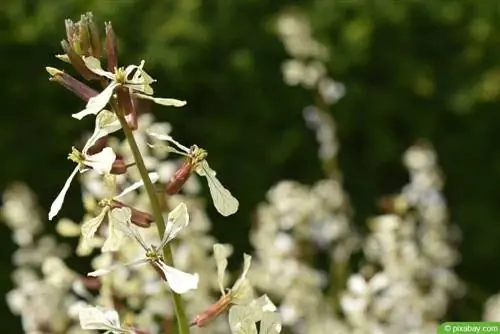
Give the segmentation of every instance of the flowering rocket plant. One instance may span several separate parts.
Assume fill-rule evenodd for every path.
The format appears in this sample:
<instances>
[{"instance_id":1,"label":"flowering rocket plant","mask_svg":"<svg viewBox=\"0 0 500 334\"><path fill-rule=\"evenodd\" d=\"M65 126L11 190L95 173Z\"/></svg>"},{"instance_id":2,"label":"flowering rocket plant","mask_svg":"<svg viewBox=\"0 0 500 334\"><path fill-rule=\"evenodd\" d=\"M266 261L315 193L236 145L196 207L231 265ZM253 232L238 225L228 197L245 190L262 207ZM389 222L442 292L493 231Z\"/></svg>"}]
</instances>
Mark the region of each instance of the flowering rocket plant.
<instances>
[{"instance_id":1,"label":"flowering rocket plant","mask_svg":"<svg viewBox=\"0 0 500 334\"><path fill-rule=\"evenodd\" d=\"M53 80L87 102L85 108L71 115L78 120L95 114L95 127L80 151L74 146L68 158L77 164L52 204L48 216L51 221L60 211L72 181L79 173L82 180L85 175L90 175L94 181L101 184L100 191L93 193L94 185L85 192L87 214L80 225L63 219L58 222L58 231L68 236L81 235L77 253L88 256L93 248L100 248L101 252L94 260L94 270L83 276L73 272L60 263L56 267L50 262L50 268L60 268L50 274L51 282L61 281L57 273L64 273L65 281L79 281L77 294L88 300L74 305L82 330L104 330L108 333L154 333L168 330L146 326L141 328L139 319L131 325L125 313L122 324L120 320L125 305L119 302L123 291L131 291L127 288L121 289L116 283L124 271L147 282L141 290L147 295L154 291L156 296L162 296L163 286L169 287L175 316L171 321L177 323L179 334L186 334L190 332L184 301L180 294L197 291L201 285L199 273L191 274L183 270L187 267L175 253L177 239L183 234L189 234L189 207L183 200L172 205L171 201L181 189L189 183L188 179L193 172L206 178L214 204L218 212L224 216L232 215L238 210L239 202L219 181L205 159L207 152L195 145L188 148L167 135L153 132L166 127L151 126L148 136L159 141L167 141L175 146L168 149L185 157L185 163L168 178L163 177L164 170L150 170L160 163L149 164L151 157L146 156L147 145L139 141L142 135L140 125L143 112L139 100L148 100L164 106L182 107L187 103L181 100L155 97L152 85L155 81L144 69L145 61L141 61L138 65L118 66L116 38L111 23L106 24L105 53L102 48L98 30L91 14L82 15L80 22L66 21L67 39L61 43L65 53L56 57L73 66L85 80L98 82L103 88L100 92L63 71L53 67L46 67ZM122 129L127 146L126 152L119 146L115 145L110 135ZM95 301L88 289L99 289L99 294ZM165 317L164 308L157 306L156 316ZM248 256L245 261L244 279L250 263ZM255 322L260 321L260 311L255 310ZM146 264L153 268L155 275L151 276ZM235 293L231 292L231 303L236 302ZM145 240L160 239L159 243L155 244ZM136 194L142 192L144 196L140 202ZM232 290L240 291L238 282ZM192 242L200 242L204 238L195 238ZM105 57L107 69L102 68ZM164 300L158 305L168 305ZM155 226L156 236L151 233ZM183 269L175 265L180 262ZM127 285L133 278L122 284ZM216 257L221 255L216 251Z\"/></svg>"}]
</instances>

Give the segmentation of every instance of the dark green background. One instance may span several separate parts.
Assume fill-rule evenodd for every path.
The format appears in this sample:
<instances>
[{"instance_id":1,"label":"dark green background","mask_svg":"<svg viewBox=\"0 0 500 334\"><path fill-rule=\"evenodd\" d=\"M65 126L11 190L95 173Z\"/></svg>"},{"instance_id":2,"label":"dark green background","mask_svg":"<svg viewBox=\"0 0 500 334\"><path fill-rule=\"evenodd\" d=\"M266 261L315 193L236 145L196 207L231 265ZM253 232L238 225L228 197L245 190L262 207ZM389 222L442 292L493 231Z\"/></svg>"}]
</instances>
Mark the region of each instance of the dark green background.
<instances>
[{"instance_id":1,"label":"dark green background","mask_svg":"<svg viewBox=\"0 0 500 334\"><path fill-rule=\"evenodd\" d=\"M308 91L283 85L279 66L288 55L273 31L273 20L278 12L297 2L280 0L187 0L179 1L113 0L18 1L4 0L0 6L1 119L0 124L1 188L13 180L25 180L38 192L42 206L47 209L73 166L65 158L75 138L93 126L91 117L78 122L69 116L82 108L83 103L59 86L48 81L44 66L62 66L52 55L61 52L59 43L65 36L63 19L70 17L76 21L81 13L92 9L98 22L111 20L120 39L120 64L136 63L144 57L148 71L159 81L155 87L157 95L188 100L184 109L154 108L158 119L171 121L177 137L187 143L198 143L209 151L211 164L224 182L241 201L241 211L226 220L211 212L219 240L234 243L241 252L249 247L247 236L252 211L270 186L282 179L292 178L309 184L322 176L314 136L305 126L301 116L302 108L313 101ZM330 51L329 74L346 85L347 95L330 110L337 121L341 147L340 163L345 177L345 186L354 204L356 221L361 227L367 217L377 213L376 200L382 195L396 192L408 180L400 161L403 151L418 139L427 138L435 145L446 179L446 192L452 219L463 230L462 263L457 269L460 275L472 288L467 296L453 305L447 320L479 320L484 298L496 292L500 286L499 252L500 136L500 23L498 0L426 1L383 0L363 1L308 0L300 2L300 7L311 19L315 35ZM1 288L4 293L10 289L10 255L14 248L7 228L1 227ZM63 213L78 219L81 213L78 191L73 187ZM13 334L19 324L3 305L0 311L0 329Z\"/></svg>"}]
</instances>

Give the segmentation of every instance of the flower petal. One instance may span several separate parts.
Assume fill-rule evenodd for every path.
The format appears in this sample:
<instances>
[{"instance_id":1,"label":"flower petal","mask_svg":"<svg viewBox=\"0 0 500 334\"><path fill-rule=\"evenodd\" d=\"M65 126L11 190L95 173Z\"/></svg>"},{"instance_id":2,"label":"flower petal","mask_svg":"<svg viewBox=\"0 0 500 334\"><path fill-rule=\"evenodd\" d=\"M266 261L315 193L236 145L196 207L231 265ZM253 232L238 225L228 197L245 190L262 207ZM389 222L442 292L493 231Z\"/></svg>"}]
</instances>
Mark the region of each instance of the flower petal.
<instances>
[{"instance_id":1,"label":"flower petal","mask_svg":"<svg viewBox=\"0 0 500 334\"><path fill-rule=\"evenodd\" d=\"M131 185L123 190L120 194L114 197L114 199L118 199L117 200L131 192L143 186L145 182L141 181L136 182ZM156 183L159 179L159 174L155 172L152 172L148 174L148 175L152 183Z\"/></svg>"},{"instance_id":2,"label":"flower petal","mask_svg":"<svg viewBox=\"0 0 500 334\"><path fill-rule=\"evenodd\" d=\"M98 228L104 219L105 216L109 210L109 207L104 207L101 211L97 216L84 222L81 227L81 229L82 237L87 240L88 239L92 239L94 236Z\"/></svg>"},{"instance_id":3,"label":"flower petal","mask_svg":"<svg viewBox=\"0 0 500 334\"><path fill-rule=\"evenodd\" d=\"M170 211L168 215L168 219L162 241L159 247L161 249L169 242L177 236L179 232L189 224L189 217L186 204L185 203L181 203L176 207L171 211Z\"/></svg>"},{"instance_id":4,"label":"flower petal","mask_svg":"<svg viewBox=\"0 0 500 334\"><path fill-rule=\"evenodd\" d=\"M116 159L116 155L111 147L106 147L100 152L93 155L87 155L84 164L89 167L90 167L98 173L101 174L107 174L111 171L113 164Z\"/></svg>"},{"instance_id":5,"label":"flower petal","mask_svg":"<svg viewBox=\"0 0 500 334\"><path fill-rule=\"evenodd\" d=\"M174 144L180 149L185 152L188 153L190 152L190 149L185 146L181 144L175 140L170 135L157 133L148 129L146 133L157 140L168 141Z\"/></svg>"},{"instance_id":6,"label":"flower petal","mask_svg":"<svg viewBox=\"0 0 500 334\"><path fill-rule=\"evenodd\" d=\"M101 268L103 269L98 269L94 271L87 274L87 276L96 277L100 277L108 274L118 269L123 268L142 265L148 263L147 259L145 258L141 258L125 264L117 264L112 266L107 269Z\"/></svg>"},{"instance_id":7,"label":"flower petal","mask_svg":"<svg viewBox=\"0 0 500 334\"><path fill-rule=\"evenodd\" d=\"M244 263L243 270L240 276L233 286L231 290L235 290L238 289L240 284L245 280L251 264L251 256L247 254L244 254Z\"/></svg>"},{"instance_id":8,"label":"flower petal","mask_svg":"<svg viewBox=\"0 0 500 334\"><path fill-rule=\"evenodd\" d=\"M275 312L265 312L262 316L260 325L260 329L259 333L264 334L278 334L281 332L282 328L281 319L279 313Z\"/></svg>"},{"instance_id":9,"label":"flower petal","mask_svg":"<svg viewBox=\"0 0 500 334\"><path fill-rule=\"evenodd\" d=\"M113 73L103 70L100 63L100 60L94 57L90 56L88 57L83 57L84 62L87 68L97 75L113 80L114 80L115 77L114 77Z\"/></svg>"},{"instance_id":10,"label":"flower petal","mask_svg":"<svg viewBox=\"0 0 500 334\"><path fill-rule=\"evenodd\" d=\"M131 217L131 209L125 207L123 208L116 208L111 211L108 216L108 235L103 246L101 250L103 252L113 251L117 251L119 248L123 239L126 235L119 225L129 225Z\"/></svg>"},{"instance_id":11,"label":"flower petal","mask_svg":"<svg viewBox=\"0 0 500 334\"><path fill-rule=\"evenodd\" d=\"M214 255L216 262L218 277L218 282L221 293L225 295L224 287L224 283L225 271L227 267L228 263L227 258L231 255L232 251L232 246L228 244L215 244L213 247Z\"/></svg>"},{"instance_id":12,"label":"flower petal","mask_svg":"<svg viewBox=\"0 0 500 334\"><path fill-rule=\"evenodd\" d=\"M79 318L82 329L119 329L121 328L118 314L115 310L89 306L87 307L82 307L79 313Z\"/></svg>"},{"instance_id":13,"label":"flower petal","mask_svg":"<svg viewBox=\"0 0 500 334\"><path fill-rule=\"evenodd\" d=\"M168 106L181 107L185 106L187 102L183 100L181 100L170 98L163 98L153 97L146 95L138 93L135 93L135 97L136 96L143 99L147 99L153 101L154 103L159 104L164 106Z\"/></svg>"},{"instance_id":14,"label":"flower petal","mask_svg":"<svg viewBox=\"0 0 500 334\"><path fill-rule=\"evenodd\" d=\"M231 333L236 334L257 334L257 330L256 325L254 320L253 322L252 311L250 308L245 306L235 305L230 308L228 317L229 323L231 329Z\"/></svg>"},{"instance_id":15,"label":"flower petal","mask_svg":"<svg viewBox=\"0 0 500 334\"><path fill-rule=\"evenodd\" d=\"M100 94L89 99L85 109L77 113L72 115L72 117L80 120L84 117L91 114L98 114L106 106L110 99L115 89L119 84L115 82L111 82Z\"/></svg>"},{"instance_id":16,"label":"flower petal","mask_svg":"<svg viewBox=\"0 0 500 334\"><path fill-rule=\"evenodd\" d=\"M102 110L96 117L95 124L95 128L93 133L91 137L89 138L82 151L83 154L86 154L86 151L92 146L101 138L106 136L121 129L121 125L117 117L113 112L106 110Z\"/></svg>"},{"instance_id":17,"label":"flower petal","mask_svg":"<svg viewBox=\"0 0 500 334\"><path fill-rule=\"evenodd\" d=\"M48 219L51 220L55 217L60 210L64 201L65 196L73 179L77 173L79 169L79 165L77 165L66 181L63 187L58 195L55 199L52 204L48 215Z\"/></svg>"},{"instance_id":18,"label":"flower petal","mask_svg":"<svg viewBox=\"0 0 500 334\"><path fill-rule=\"evenodd\" d=\"M169 266L162 261L158 261L154 264L158 265L158 267L163 273L165 277L167 282L172 290L178 294L182 294L189 291L197 288L199 280L198 274L190 274Z\"/></svg>"},{"instance_id":19,"label":"flower petal","mask_svg":"<svg viewBox=\"0 0 500 334\"><path fill-rule=\"evenodd\" d=\"M216 209L220 214L224 216L228 216L234 214L238 210L239 206L239 201L231 194L229 190L224 187L221 182L217 179L215 171L211 169L206 161L202 161L199 168L196 169L196 172L200 175L206 177L213 203Z\"/></svg>"}]
</instances>

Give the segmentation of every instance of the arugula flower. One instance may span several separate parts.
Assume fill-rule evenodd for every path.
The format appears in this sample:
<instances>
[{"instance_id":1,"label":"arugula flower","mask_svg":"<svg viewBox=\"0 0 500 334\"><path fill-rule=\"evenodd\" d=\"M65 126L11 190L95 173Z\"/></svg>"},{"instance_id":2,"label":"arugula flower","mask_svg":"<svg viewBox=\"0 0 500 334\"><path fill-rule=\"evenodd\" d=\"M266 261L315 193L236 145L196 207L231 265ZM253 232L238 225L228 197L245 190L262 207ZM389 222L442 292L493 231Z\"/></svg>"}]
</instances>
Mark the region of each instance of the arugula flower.
<instances>
[{"instance_id":1,"label":"arugula flower","mask_svg":"<svg viewBox=\"0 0 500 334\"><path fill-rule=\"evenodd\" d=\"M107 105L116 89L120 87L129 90L130 93L139 98L152 100L154 102L166 106L182 107L187 103L181 100L166 98L160 98L152 97L154 91L150 85L156 81L143 70L144 61L141 61L140 65L130 65L125 68L118 68L112 73L102 69L99 59L91 57L83 57L84 63L88 69L102 78L110 80L109 84L101 93L89 99L84 110L83 110L71 116L79 120L88 115L92 114L97 115Z\"/></svg>"},{"instance_id":2,"label":"arugula flower","mask_svg":"<svg viewBox=\"0 0 500 334\"><path fill-rule=\"evenodd\" d=\"M196 289L198 285L199 278L198 274L189 274L167 265L163 260L161 254L162 249L172 240L176 237L181 230L187 226L189 222L189 218L186 205L181 203L169 213L165 231L161 243L157 246L152 245L148 247L145 242L136 226L127 221L126 224L121 224L124 233L133 238L141 245L145 252L145 256L129 263L116 265L106 269L99 269L88 274L88 276L99 277L107 274L119 268L142 265L148 263L157 271L168 284L173 291L180 294ZM130 208L122 208L122 210L128 210L130 213Z\"/></svg>"}]
</instances>

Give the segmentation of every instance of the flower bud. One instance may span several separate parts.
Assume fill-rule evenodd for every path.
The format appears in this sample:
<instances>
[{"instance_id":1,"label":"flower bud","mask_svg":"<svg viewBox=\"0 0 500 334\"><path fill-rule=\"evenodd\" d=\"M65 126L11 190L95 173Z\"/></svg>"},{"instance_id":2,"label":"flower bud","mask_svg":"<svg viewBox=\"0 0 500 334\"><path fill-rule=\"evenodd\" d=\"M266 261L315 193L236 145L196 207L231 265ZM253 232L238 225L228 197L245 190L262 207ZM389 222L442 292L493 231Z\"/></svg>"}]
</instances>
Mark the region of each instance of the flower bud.
<instances>
[{"instance_id":1,"label":"flower bud","mask_svg":"<svg viewBox=\"0 0 500 334\"><path fill-rule=\"evenodd\" d=\"M69 19L65 20L67 40L70 47L80 56L92 56L100 59L102 53L101 51L102 47L98 30L93 20L93 14L89 12L80 16L80 20L76 23Z\"/></svg>"},{"instance_id":2,"label":"flower bud","mask_svg":"<svg viewBox=\"0 0 500 334\"><path fill-rule=\"evenodd\" d=\"M173 195L179 192L182 187L187 181L191 174L193 170L193 166L189 160L185 160L179 169L178 169L170 180L166 187L166 194Z\"/></svg>"},{"instance_id":3,"label":"flower bud","mask_svg":"<svg viewBox=\"0 0 500 334\"><path fill-rule=\"evenodd\" d=\"M79 22L78 23L79 29L78 34L78 38L80 46L81 53L79 53L79 55L84 56L90 56L91 54L91 49L89 31L87 15L86 14L82 14Z\"/></svg>"},{"instance_id":4,"label":"flower bud","mask_svg":"<svg viewBox=\"0 0 500 334\"><path fill-rule=\"evenodd\" d=\"M88 23L90 34L90 41L92 52L92 56L99 59L102 57L102 44L101 37L99 31L99 30L94 22L93 18L93 14L91 12L87 13L87 14L89 22Z\"/></svg>"},{"instance_id":5,"label":"flower bud","mask_svg":"<svg viewBox=\"0 0 500 334\"><path fill-rule=\"evenodd\" d=\"M111 23L112 22L107 22L109 23L105 23L106 37L106 43L107 63L107 67L108 71L113 73L118 66L117 53L117 44L116 37L113 30Z\"/></svg>"},{"instance_id":6,"label":"flower bud","mask_svg":"<svg viewBox=\"0 0 500 334\"><path fill-rule=\"evenodd\" d=\"M128 89L123 87L119 87L116 89L117 99L120 107L123 109L125 118L130 129L133 130L137 130L138 126L138 118L134 103L133 102L132 97Z\"/></svg>"},{"instance_id":7,"label":"flower bud","mask_svg":"<svg viewBox=\"0 0 500 334\"><path fill-rule=\"evenodd\" d=\"M117 156L117 157L113 163L112 166L110 173L110 174L121 175L126 173L128 168L128 165L124 162L123 158Z\"/></svg>"},{"instance_id":8,"label":"flower bud","mask_svg":"<svg viewBox=\"0 0 500 334\"><path fill-rule=\"evenodd\" d=\"M153 221L153 219L152 215L148 213L131 207L119 201L115 200L113 200L111 204L112 208L119 208L126 207L131 209L131 222L137 226L146 228L150 226Z\"/></svg>"},{"instance_id":9,"label":"flower bud","mask_svg":"<svg viewBox=\"0 0 500 334\"><path fill-rule=\"evenodd\" d=\"M99 138L95 144L91 146L87 149L87 154L92 155L93 155L102 151L107 145L107 136L105 137Z\"/></svg>"},{"instance_id":10,"label":"flower bud","mask_svg":"<svg viewBox=\"0 0 500 334\"><path fill-rule=\"evenodd\" d=\"M56 82L60 84L64 87L72 92L84 101L88 101L92 97L98 95L98 92L75 78L68 74L62 71L55 68L50 67L46 67L47 72L51 75L50 80Z\"/></svg>"},{"instance_id":11,"label":"flower bud","mask_svg":"<svg viewBox=\"0 0 500 334\"><path fill-rule=\"evenodd\" d=\"M63 49L70 61L74 68L87 80L98 79L99 76L88 69L80 55L73 49L67 41L63 40L61 43Z\"/></svg>"}]
</instances>

